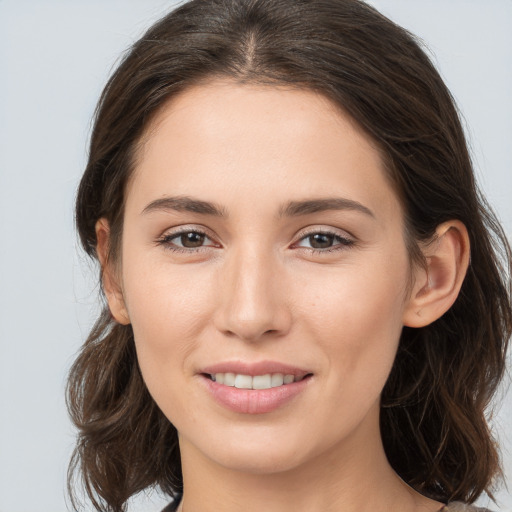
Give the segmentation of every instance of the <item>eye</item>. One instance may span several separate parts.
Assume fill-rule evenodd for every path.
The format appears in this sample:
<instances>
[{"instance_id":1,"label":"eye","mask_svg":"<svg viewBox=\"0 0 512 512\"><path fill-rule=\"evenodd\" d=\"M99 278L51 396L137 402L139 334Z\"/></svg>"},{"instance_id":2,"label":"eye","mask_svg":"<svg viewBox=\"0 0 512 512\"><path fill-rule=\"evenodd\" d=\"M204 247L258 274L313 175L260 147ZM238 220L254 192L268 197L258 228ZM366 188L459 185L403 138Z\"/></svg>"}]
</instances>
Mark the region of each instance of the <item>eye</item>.
<instances>
[{"instance_id":1,"label":"eye","mask_svg":"<svg viewBox=\"0 0 512 512\"><path fill-rule=\"evenodd\" d=\"M306 248L311 248L316 253L322 253L342 250L354 244L354 240L342 236L336 233L325 231L316 231L308 234L302 237L296 245L297 247Z\"/></svg>"},{"instance_id":2,"label":"eye","mask_svg":"<svg viewBox=\"0 0 512 512\"><path fill-rule=\"evenodd\" d=\"M167 249L178 252L193 252L208 247L215 247L216 245L207 235L205 232L197 229L189 229L166 234L157 240L157 244L165 246Z\"/></svg>"},{"instance_id":3,"label":"eye","mask_svg":"<svg viewBox=\"0 0 512 512\"><path fill-rule=\"evenodd\" d=\"M191 231L192 232L186 232L175 236L170 240L175 240L175 242L182 247L189 248L196 248L202 246L207 238L205 234L199 232L195 232Z\"/></svg>"}]
</instances>

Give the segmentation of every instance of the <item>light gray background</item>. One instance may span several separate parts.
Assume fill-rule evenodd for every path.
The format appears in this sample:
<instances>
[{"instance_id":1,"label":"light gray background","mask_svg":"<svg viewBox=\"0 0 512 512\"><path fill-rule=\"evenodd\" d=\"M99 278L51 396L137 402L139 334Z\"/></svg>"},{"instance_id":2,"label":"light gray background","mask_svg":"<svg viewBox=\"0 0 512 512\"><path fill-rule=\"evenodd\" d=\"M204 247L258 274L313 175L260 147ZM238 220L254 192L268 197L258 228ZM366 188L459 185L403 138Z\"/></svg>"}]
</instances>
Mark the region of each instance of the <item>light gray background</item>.
<instances>
[{"instance_id":1,"label":"light gray background","mask_svg":"<svg viewBox=\"0 0 512 512\"><path fill-rule=\"evenodd\" d=\"M98 95L120 53L174 3L161 0L0 0L0 463L0 512L65 512L65 470L73 443L73 432L66 415L63 394L66 373L95 316L96 278L91 265L78 250L73 229L73 203L75 190L84 165L91 118ZM500 216L510 236L512 229L512 0L374 0L382 12L426 40L441 71L464 114L481 184ZM501 442L507 480L512 481L512 393L508 392L492 425ZM153 494L152 499L136 499L130 511L158 511L163 501ZM512 511L512 497L504 489L497 494L501 507L491 506L497 512Z\"/></svg>"}]
</instances>

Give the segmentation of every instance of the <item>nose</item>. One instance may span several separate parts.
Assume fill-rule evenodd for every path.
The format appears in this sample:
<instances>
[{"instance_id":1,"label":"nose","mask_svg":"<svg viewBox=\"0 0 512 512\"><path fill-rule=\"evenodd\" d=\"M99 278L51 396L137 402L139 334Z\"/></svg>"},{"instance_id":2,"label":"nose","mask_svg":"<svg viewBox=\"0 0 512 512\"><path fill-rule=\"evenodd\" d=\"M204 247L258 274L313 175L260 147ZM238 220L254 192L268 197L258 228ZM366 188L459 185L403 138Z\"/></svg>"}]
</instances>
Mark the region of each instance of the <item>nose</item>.
<instances>
[{"instance_id":1,"label":"nose","mask_svg":"<svg viewBox=\"0 0 512 512\"><path fill-rule=\"evenodd\" d=\"M257 250L242 250L226 259L223 269L219 277L218 288L219 295L214 320L217 329L227 336L234 337L244 341L251 342L282 336L289 331L291 324L291 312L288 305L286 280L278 258L261 249Z\"/></svg>"}]
</instances>

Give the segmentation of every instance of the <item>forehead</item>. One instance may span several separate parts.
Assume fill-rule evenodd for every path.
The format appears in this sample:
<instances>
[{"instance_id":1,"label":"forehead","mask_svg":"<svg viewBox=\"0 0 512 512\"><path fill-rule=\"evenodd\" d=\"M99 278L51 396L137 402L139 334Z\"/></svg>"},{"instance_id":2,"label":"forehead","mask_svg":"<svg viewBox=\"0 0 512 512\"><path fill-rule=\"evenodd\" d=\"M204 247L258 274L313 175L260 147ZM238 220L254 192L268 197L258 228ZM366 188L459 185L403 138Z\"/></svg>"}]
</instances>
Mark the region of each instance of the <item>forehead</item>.
<instances>
[{"instance_id":1,"label":"forehead","mask_svg":"<svg viewBox=\"0 0 512 512\"><path fill-rule=\"evenodd\" d=\"M169 194L176 195L193 193L208 198L220 192L226 198L245 200L256 197L263 206L267 199L288 199L295 195L326 196L336 191L360 202L370 202L382 209L398 206L397 199L389 183L380 152L359 126L345 113L322 95L309 90L271 86L244 85L220 80L189 88L173 98L157 112L141 140L134 174L128 192L128 200L134 191L147 199Z\"/></svg>"},{"instance_id":2,"label":"forehead","mask_svg":"<svg viewBox=\"0 0 512 512\"><path fill-rule=\"evenodd\" d=\"M222 149L221 142L239 142L243 139L248 143L256 143L259 135L266 135L267 142L276 141L286 137L288 146L301 135L310 138L315 132L322 138L325 134L325 130L331 130L336 125L333 135L338 135L341 130L344 138L359 139L370 145L378 152L377 148L359 125L339 106L325 96L312 90L293 86L275 85L241 84L228 79L217 79L190 87L172 97L158 109L145 131L141 140L139 156L144 156L149 145L153 145L161 138L170 135L171 127L179 128L172 136L188 135L182 128L192 128L196 137L204 142L208 140L217 145L216 150ZM276 139L277 132L281 130L282 137ZM274 145L269 145L267 151L271 150Z\"/></svg>"}]
</instances>

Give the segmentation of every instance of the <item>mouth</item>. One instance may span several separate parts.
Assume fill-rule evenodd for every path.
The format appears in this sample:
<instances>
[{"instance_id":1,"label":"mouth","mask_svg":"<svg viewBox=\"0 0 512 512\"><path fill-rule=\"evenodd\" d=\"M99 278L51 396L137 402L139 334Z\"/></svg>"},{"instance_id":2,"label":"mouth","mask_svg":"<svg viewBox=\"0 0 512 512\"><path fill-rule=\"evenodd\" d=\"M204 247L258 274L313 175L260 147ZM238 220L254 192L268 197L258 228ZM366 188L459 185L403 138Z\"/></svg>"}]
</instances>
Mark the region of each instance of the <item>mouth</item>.
<instances>
[{"instance_id":1,"label":"mouth","mask_svg":"<svg viewBox=\"0 0 512 512\"><path fill-rule=\"evenodd\" d=\"M255 363L245 363L241 361L233 361L218 364L202 369L200 375L206 391L213 398L216 403L237 413L250 414L259 414L268 413L282 408L300 398L310 386L314 373L285 364L269 361L262 361Z\"/></svg>"},{"instance_id":2,"label":"mouth","mask_svg":"<svg viewBox=\"0 0 512 512\"><path fill-rule=\"evenodd\" d=\"M259 375L251 375L239 373L225 372L220 372L216 373L202 374L212 381L222 385L239 389L262 390L285 386L293 383L302 381L313 374L307 373L300 375L277 373L270 373Z\"/></svg>"}]
</instances>

